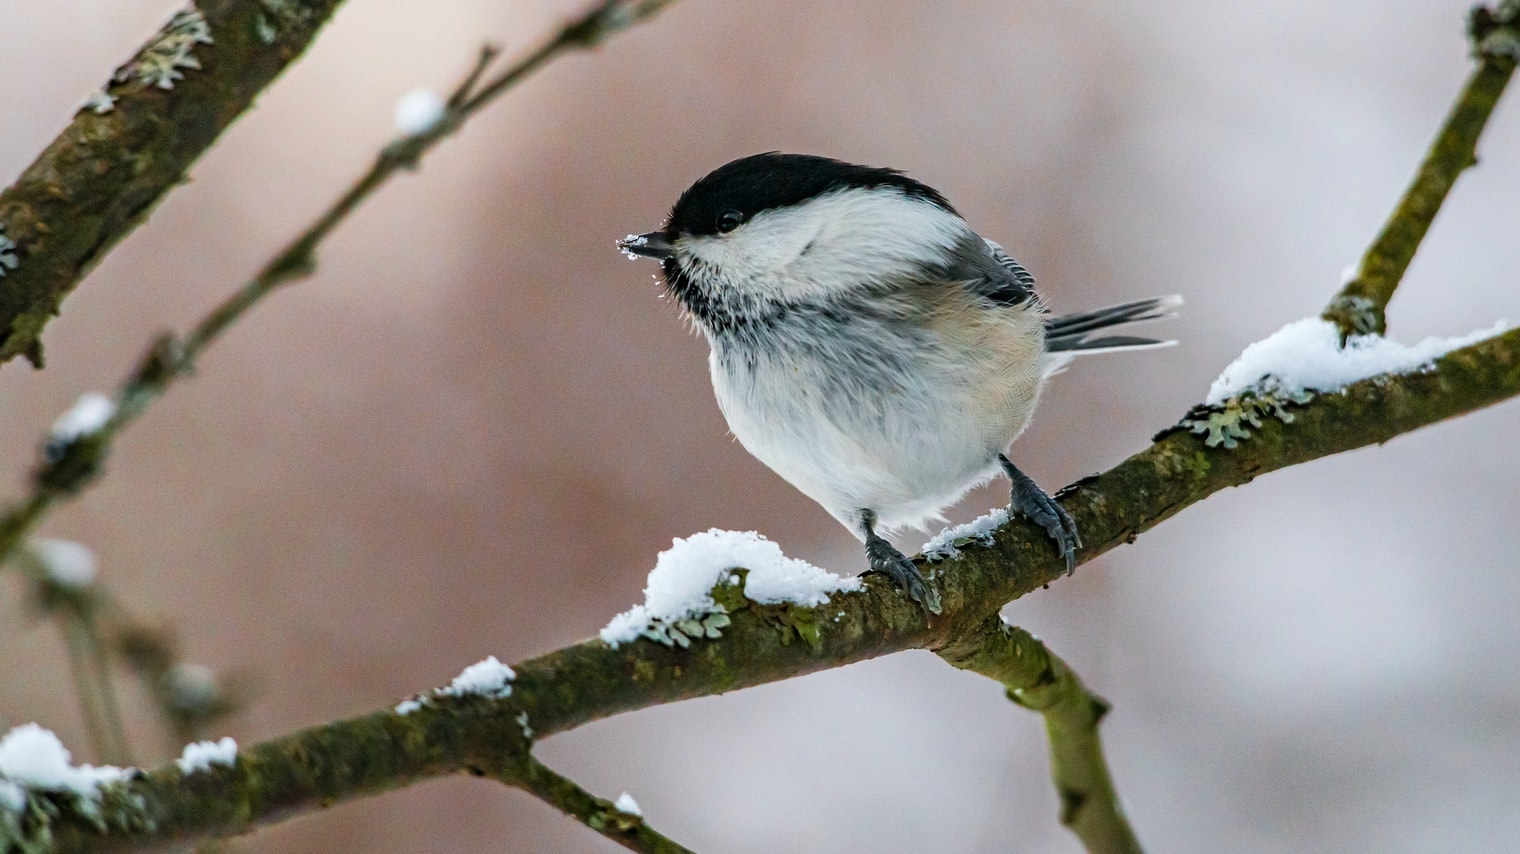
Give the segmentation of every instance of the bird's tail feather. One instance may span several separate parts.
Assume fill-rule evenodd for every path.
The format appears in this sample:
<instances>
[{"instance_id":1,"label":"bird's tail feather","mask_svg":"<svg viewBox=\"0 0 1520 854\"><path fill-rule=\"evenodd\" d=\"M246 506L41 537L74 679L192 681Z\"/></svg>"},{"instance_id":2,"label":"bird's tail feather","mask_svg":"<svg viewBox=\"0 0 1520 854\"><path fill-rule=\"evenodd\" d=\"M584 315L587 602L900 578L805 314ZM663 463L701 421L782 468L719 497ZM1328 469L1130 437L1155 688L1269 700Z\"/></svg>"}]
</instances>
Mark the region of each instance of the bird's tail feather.
<instances>
[{"instance_id":1,"label":"bird's tail feather","mask_svg":"<svg viewBox=\"0 0 1520 854\"><path fill-rule=\"evenodd\" d=\"M1087 312L1050 318L1045 323L1047 352L1075 355L1097 352L1110 352L1171 346L1177 341L1122 335L1107 335L1100 337L1089 337L1094 333L1118 326L1167 319L1176 316L1176 309L1184 302L1180 296L1172 295L1129 302Z\"/></svg>"}]
</instances>

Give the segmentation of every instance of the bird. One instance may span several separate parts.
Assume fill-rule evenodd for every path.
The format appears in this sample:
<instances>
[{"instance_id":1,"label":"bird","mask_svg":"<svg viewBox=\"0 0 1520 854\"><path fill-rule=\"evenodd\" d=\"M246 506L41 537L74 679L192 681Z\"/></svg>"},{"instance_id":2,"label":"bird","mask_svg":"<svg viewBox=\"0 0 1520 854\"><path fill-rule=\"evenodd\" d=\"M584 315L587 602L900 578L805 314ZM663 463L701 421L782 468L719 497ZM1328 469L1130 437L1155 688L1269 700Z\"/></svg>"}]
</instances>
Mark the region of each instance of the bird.
<instances>
[{"instance_id":1,"label":"bird","mask_svg":"<svg viewBox=\"0 0 1520 854\"><path fill-rule=\"evenodd\" d=\"M1012 482L1010 507L1046 531L1071 574L1082 539L1070 514L1009 459L1006 451L1029 423L1046 380L1079 355L1167 346L1176 342L1107 333L1113 327L1174 316L1180 296L1156 297L1065 316L1052 316L1035 290L1035 278L997 243L979 236L940 192L898 170L860 165L820 156L769 152L736 159L706 174L681 193L660 229L617 241L628 258L659 260L664 287L710 346L709 368L715 397L733 435L748 452L817 503L864 543L867 563L930 613L942 614L942 595L882 533L944 519L941 512L1001 472Z\"/></svg>"}]
</instances>

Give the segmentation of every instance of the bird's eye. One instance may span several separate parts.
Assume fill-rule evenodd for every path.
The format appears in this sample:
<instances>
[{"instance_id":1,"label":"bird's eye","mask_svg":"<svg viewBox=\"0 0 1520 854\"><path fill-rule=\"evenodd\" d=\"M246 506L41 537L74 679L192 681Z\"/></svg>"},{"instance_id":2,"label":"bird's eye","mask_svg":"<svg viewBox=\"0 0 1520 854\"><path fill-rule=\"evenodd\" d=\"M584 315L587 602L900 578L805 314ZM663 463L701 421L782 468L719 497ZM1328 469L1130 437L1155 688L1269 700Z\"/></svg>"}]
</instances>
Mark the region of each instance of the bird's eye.
<instances>
[{"instance_id":1,"label":"bird's eye","mask_svg":"<svg viewBox=\"0 0 1520 854\"><path fill-rule=\"evenodd\" d=\"M730 209L721 212L718 216L716 222L716 227L719 233L727 233L732 231L744 222L743 214L739 211Z\"/></svg>"}]
</instances>

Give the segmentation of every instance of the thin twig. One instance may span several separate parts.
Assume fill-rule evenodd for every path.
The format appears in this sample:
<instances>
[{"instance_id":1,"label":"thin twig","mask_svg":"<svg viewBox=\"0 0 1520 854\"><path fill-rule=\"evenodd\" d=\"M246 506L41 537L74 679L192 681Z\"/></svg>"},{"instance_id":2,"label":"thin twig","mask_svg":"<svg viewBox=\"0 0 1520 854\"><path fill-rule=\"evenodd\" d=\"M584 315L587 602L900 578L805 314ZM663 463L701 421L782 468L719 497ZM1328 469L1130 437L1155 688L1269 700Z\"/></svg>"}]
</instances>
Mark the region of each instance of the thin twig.
<instances>
[{"instance_id":1,"label":"thin twig","mask_svg":"<svg viewBox=\"0 0 1520 854\"><path fill-rule=\"evenodd\" d=\"M203 726L238 711L243 706L243 691L214 684L186 696L185 690L177 690L172 678L181 664L171 632L136 619L98 580L83 586L68 586L55 581L44 562L30 549L21 549L13 558L40 609L55 616L70 656L71 668L92 746L103 761L120 765L133 765L131 745L125 734L119 697L112 675L112 662L119 662L139 677L162 718L170 744L176 747L196 738Z\"/></svg>"},{"instance_id":2,"label":"thin twig","mask_svg":"<svg viewBox=\"0 0 1520 854\"><path fill-rule=\"evenodd\" d=\"M548 61L571 50L592 48L608 37L649 18L674 0L605 0L589 12L565 25L559 33L480 87L475 89L496 50L484 47L475 66L449 97L445 114L435 126L419 134L400 137L384 148L368 171L254 277L219 304L181 338L162 336L150 347L136 370L116 392L117 411L101 429L67 446L54 461L47 462L35 473L32 493L0 514L0 564L54 506L80 492L98 473L117 434L134 420L175 381L191 373L196 359L229 327L276 288L311 274L315 267L315 251L334 229L398 171L415 168L420 158L445 138L458 131L467 120Z\"/></svg>"},{"instance_id":3,"label":"thin twig","mask_svg":"<svg viewBox=\"0 0 1520 854\"><path fill-rule=\"evenodd\" d=\"M1322 316L1340 327L1343 337L1355 334L1383 334L1386 330L1386 308L1445 199L1462 173L1476 162L1476 143L1520 59L1520 2L1505 0L1493 11L1480 7L1473 10L1470 26L1477 65L1454 104L1413 179L1378 236L1365 253L1351 278L1328 304Z\"/></svg>"},{"instance_id":4,"label":"thin twig","mask_svg":"<svg viewBox=\"0 0 1520 854\"><path fill-rule=\"evenodd\" d=\"M98 594L93 581L69 585L56 579L46 559L35 549L23 549L14 558L39 610L53 617L63 638L70 661L70 668L91 748L103 762L120 765L131 765L131 753L122 722L120 707L110 672L110 654L101 641L97 616Z\"/></svg>"},{"instance_id":5,"label":"thin twig","mask_svg":"<svg viewBox=\"0 0 1520 854\"><path fill-rule=\"evenodd\" d=\"M447 109L456 110L462 106L465 99L474 91L477 84L480 79L499 55L501 51L498 46L489 43L482 46L477 57L476 65L457 88L446 103Z\"/></svg>"},{"instance_id":6,"label":"thin twig","mask_svg":"<svg viewBox=\"0 0 1520 854\"><path fill-rule=\"evenodd\" d=\"M129 764L118 756L119 745L114 741L113 732L96 680L97 671L91 661L92 650L79 613L65 607L57 612L57 619L70 660L70 668L92 750L105 762L115 764Z\"/></svg>"},{"instance_id":7,"label":"thin twig","mask_svg":"<svg viewBox=\"0 0 1520 854\"><path fill-rule=\"evenodd\" d=\"M152 625L135 618L100 585L95 585L94 593L105 636L118 661L137 677L146 693L151 697L164 723L169 743L174 748L203 737L210 725L245 707L249 689L242 679L235 678L229 682L209 669L182 661L172 627L163 624Z\"/></svg>"},{"instance_id":8,"label":"thin twig","mask_svg":"<svg viewBox=\"0 0 1520 854\"><path fill-rule=\"evenodd\" d=\"M628 849L647 854L693 854L688 849L662 835L649 826L640 814L620 811L612 802L593 796L573 781L547 767L529 752L513 770L497 777L503 782L531 793L609 839Z\"/></svg>"},{"instance_id":9,"label":"thin twig","mask_svg":"<svg viewBox=\"0 0 1520 854\"><path fill-rule=\"evenodd\" d=\"M962 633L937 652L953 666L979 673L1003 684L1011 701L1040 713L1045 720L1050 749L1052 779L1061 801L1060 819L1092 854L1141 854L1142 849L1121 808L1103 753L1097 725L1109 709L1107 702L1088 691L1073 670L1032 635L993 616L980 627Z\"/></svg>"},{"instance_id":10,"label":"thin twig","mask_svg":"<svg viewBox=\"0 0 1520 854\"><path fill-rule=\"evenodd\" d=\"M78 611L78 619L89 650L88 660L94 671L93 680L96 685L105 723L113 745L113 751L107 755L106 761L112 764L127 766L135 764L131 747L124 727L120 701L113 677L110 651L103 641L95 609L88 608Z\"/></svg>"}]
</instances>

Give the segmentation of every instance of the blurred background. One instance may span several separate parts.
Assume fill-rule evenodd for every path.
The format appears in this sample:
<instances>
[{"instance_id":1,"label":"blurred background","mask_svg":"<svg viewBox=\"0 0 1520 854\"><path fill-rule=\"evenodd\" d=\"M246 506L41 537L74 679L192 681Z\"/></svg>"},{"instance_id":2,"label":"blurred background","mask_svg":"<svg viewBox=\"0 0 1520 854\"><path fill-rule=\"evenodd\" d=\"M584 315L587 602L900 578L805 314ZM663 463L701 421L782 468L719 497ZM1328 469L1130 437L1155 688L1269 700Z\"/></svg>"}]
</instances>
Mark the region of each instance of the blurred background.
<instances>
[{"instance_id":1,"label":"blurred background","mask_svg":"<svg viewBox=\"0 0 1520 854\"><path fill-rule=\"evenodd\" d=\"M1030 267L1058 312L1173 291L1189 299L1170 351L1083 361L1054 384L1013 458L1049 489L1116 464L1181 415L1242 346L1321 308L1390 210L1469 69L1462 0L1259 3L829 3L685 0L597 51L554 62L360 211L321 252L319 273L260 306L121 441L101 484L47 522L43 534L81 540L99 553L101 580L143 616L173 620L191 661L258 674L263 692L221 731L245 743L392 703L489 654L516 661L588 636L640 596L646 572L671 539L714 526L762 531L794 555L847 574L860 570L859 547L845 530L732 442L709 391L705 352L641 265L614 252L614 238L655 227L687 183L730 158L776 148L899 167L944 191L975 226ZM1116 779L1140 836L1156 852L1511 851L1520 833L1519 431L1520 406L1510 403L1373 448L1295 468L1217 496L1008 609L1115 705L1102 730ZM995 684L914 652L789 682L623 716L543 742L543 758L603 797L631 791L655 827L701 852L1074 852L1078 845L1057 823L1040 719L1009 704ZM112 388L159 329L183 329L253 271L353 179L390 137L396 99L417 85L447 91L485 39L523 50L581 4L487 0L351 0L312 48L70 299L45 336L49 369L0 368L0 495L20 495L47 425L83 391ZM1390 331L1406 342L1520 319L1516 201L1520 180L1520 93L1511 92L1391 307ZM524 794L485 781L449 778L289 822L229 845L229 851L612 851L614 846ZM0 31L0 183L17 175L99 83L173 11L168 0L70 0L9 10ZM30 618L13 577L0 588L0 724L40 721L91 760L56 627ZM140 760L176 756L139 692L123 681ZM1007 499L1001 484L972 494L952 515L962 521Z\"/></svg>"}]
</instances>

